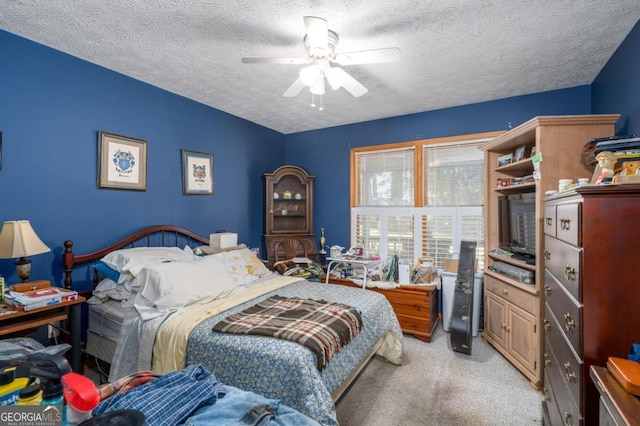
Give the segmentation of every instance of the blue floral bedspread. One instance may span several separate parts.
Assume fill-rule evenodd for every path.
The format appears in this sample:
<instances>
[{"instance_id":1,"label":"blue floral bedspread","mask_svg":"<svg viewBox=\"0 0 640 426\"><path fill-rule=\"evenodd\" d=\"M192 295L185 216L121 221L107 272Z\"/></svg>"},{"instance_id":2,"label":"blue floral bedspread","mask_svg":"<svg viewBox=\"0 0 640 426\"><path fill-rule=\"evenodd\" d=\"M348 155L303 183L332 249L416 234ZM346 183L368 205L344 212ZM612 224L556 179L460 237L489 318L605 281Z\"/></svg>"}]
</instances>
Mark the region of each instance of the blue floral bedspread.
<instances>
[{"instance_id":1,"label":"blue floral bedspread","mask_svg":"<svg viewBox=\"0 0 640 426\"><path fill-rule=\"evenodd\" d=\"M303 281L299 281L244 303L201 322L191 333L187 346L187 365L201 364L223 383L260 394L268 398L276 399L325 425L337 425L335 406L332 399L332 394L366 356L374 345L389 331L401 341L402 333L398 321L388 300L379 293L350 287ZM362 313L364 327L350 344L333 357L321 373L317 368L317 359L311 350L297 343L270 337L233 335L212 332L213 326L228 315L239 311L275 294L286 297L297 297L343 303L354 307Z\"/></svg>"}]
</instances>

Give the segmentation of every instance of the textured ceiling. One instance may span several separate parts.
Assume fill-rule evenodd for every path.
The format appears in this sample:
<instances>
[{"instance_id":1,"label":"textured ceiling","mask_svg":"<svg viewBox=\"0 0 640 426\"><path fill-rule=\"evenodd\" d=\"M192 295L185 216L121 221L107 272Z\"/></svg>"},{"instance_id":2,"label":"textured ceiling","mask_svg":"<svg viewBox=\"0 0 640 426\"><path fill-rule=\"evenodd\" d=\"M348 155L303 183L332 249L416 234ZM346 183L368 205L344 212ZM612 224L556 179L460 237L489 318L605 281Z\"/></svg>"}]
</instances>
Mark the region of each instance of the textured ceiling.
<instances>
[{"instance_id":1,"label":"textured ceiling","mask_svg":"<svg viewBox=\"0 0 640 426\"><path fill-rule=\"evenodd\" d=\"M0 5L0 28L37 42L286 134L419 112L537 92L590 84L640 17L640 0L381 0L263 0L1 0ZM281 96L297 77L300 65L242 64L241 56L304 57L304 15L323 17L340 37L336 52L347 52L397 46L403 52L400 63L356 65L343 68L370 90L363 96L355 99L343 89L326 91L323 112L310 107L311 96L307 89L292 99Z\"/></svg>"}]
</instances>

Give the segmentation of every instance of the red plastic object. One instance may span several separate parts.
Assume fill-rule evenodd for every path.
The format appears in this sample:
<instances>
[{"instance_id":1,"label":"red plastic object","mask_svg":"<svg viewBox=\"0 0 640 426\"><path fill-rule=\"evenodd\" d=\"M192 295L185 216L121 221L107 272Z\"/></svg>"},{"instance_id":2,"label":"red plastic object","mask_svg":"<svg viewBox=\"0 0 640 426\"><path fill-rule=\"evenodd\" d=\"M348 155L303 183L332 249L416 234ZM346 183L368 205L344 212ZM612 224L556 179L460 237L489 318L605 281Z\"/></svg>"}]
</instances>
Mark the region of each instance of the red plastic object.
<instances>
[{"instance_id":1,"label":"red plastic object","mask_svg":"<svg viewBox=\"0 0 640 426\"><path fill-rule=\"evenodd\" d=\"M62 376L61 380L63 387L64 396L68 404L72 405L76 409L82 411L91 411L100 403L100 395L93 381L88 378L77 373L72 372Z\"/></svg>"}]
</instances>

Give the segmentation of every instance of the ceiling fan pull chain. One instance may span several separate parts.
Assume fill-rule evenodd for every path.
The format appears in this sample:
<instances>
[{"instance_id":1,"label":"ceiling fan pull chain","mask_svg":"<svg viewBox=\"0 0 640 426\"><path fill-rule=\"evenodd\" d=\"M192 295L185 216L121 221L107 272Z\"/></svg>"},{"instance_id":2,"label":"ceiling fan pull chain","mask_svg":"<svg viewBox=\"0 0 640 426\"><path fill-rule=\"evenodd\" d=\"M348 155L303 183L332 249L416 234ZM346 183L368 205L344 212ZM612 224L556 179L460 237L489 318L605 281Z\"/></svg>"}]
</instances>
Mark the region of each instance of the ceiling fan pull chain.
<instances>
[{"instance_id":1,"label":"ceiling fan pull chain","mask_svg":"<svg viewBox=\"0 0 640 426\"><path fill-rule=\"evenodd\" d=\"M320 95L320 104L319 111L322 111L324 109L323 104L323 95Z\"/></svg>"},{"instance_id":2,"label":"ceiling fan pull chain","mask_svg":"<svg viewBox=\"0 0 640 426\"><path fill-rule=\"evenodd\" d=\"M311 93L311 102L310 106L315 108L316 104L315 106L314 95L315 94Z\"/></svg>"}]
</instances>

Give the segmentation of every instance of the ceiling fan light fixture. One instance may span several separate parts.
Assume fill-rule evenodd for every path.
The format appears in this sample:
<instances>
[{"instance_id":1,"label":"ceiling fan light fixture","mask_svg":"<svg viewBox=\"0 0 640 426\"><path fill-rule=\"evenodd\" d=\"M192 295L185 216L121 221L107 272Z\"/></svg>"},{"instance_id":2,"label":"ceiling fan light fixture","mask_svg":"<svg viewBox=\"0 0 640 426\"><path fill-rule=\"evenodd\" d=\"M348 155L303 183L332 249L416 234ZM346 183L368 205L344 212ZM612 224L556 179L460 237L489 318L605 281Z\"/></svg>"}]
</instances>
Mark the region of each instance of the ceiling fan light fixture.
<instances>
[{"instance_id":1,"label":"ceiling fan light fixture","mask_svg":"<svg viewBox=\"0 0 640 426\"><path fill-rule=\"evenodd\" d=\"M341 69L333 67L329 67L324 73L326 77L329 84L334 91L341 87L344 81L344 75Z\"/></svg>"},{"instance_id":2,"label":"ceiling fan light fixture","mask_svg":"<svg viewBox=\"0 0 640 426\"><path fill-rule=\"evenodd\" d=\"M314 64L301 68L300 73L299 71L299 76L303 83L307 86L312 86L318 79L321 75L321 70L319 66L314 63Z\"/></svg>"},{"instance_id":3,"label":"ceiling fan light fixture","mask_svg":"<svg viewBox=\"0 0 640 426\"><path fill-rule=\"evenodd\" d=\"M325 88L324 77L321 75L313 84L310 88L310 92L313 94L318 95L323 95L325 92Z\"/></svg>"}]
</instances>

